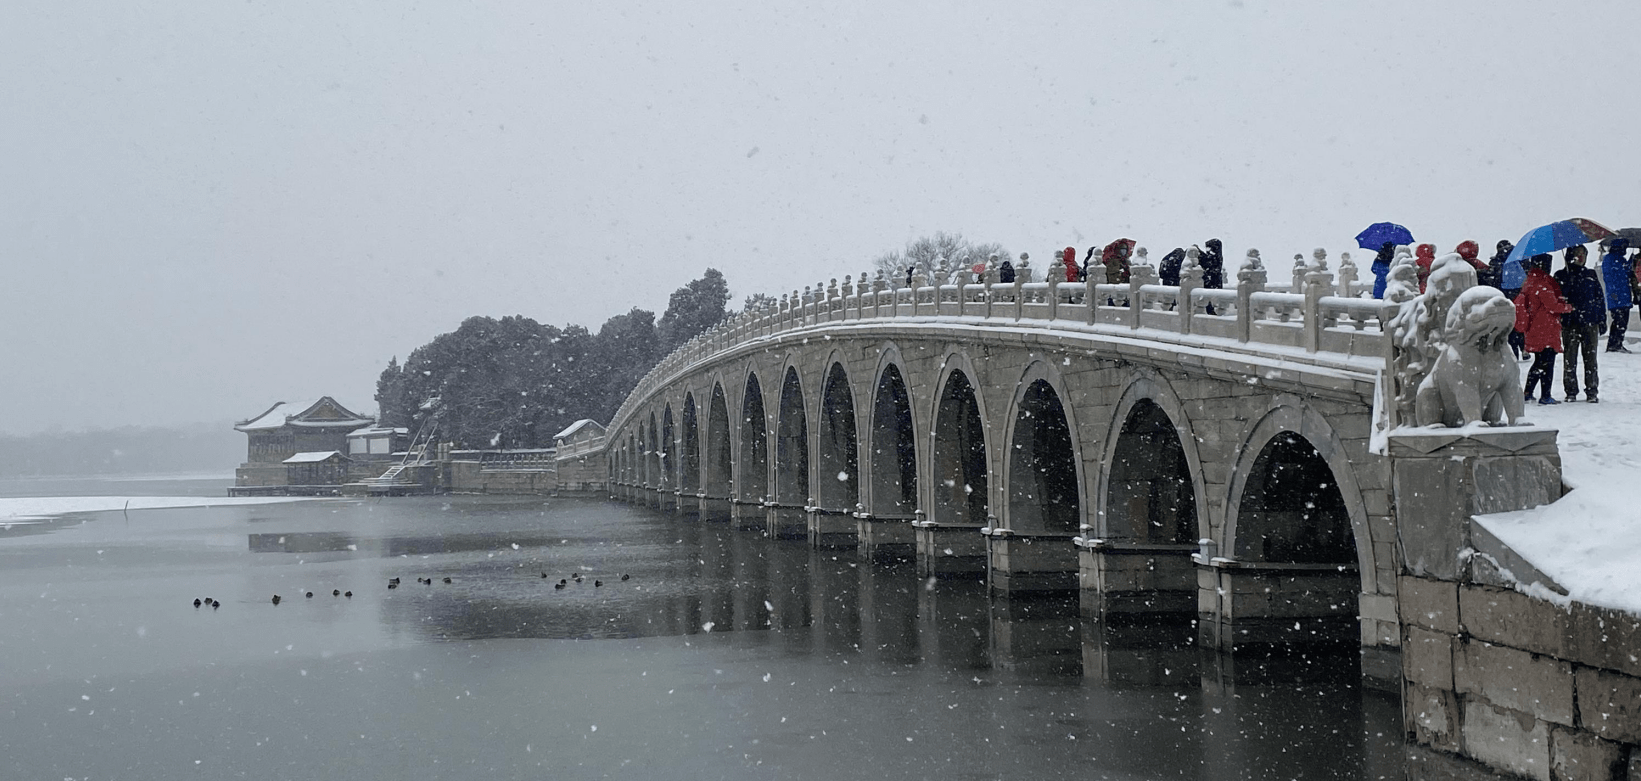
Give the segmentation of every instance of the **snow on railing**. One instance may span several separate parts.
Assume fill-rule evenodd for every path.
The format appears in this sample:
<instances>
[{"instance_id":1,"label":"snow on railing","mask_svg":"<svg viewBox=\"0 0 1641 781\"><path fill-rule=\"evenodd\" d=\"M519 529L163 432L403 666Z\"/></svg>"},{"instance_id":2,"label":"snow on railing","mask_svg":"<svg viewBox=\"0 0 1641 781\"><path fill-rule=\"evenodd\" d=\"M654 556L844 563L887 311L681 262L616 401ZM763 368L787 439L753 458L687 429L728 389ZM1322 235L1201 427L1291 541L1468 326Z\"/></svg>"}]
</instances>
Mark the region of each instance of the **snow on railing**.
<instances>
[{"instance_id":1,"label":"snow on railing","mask_svg":"<svg viewBox=\"0 0 1641 781\"><path fill-rule=\"evenodd\" d=\"M1389 313L1383 300L1336 296L1333 275L1323 264L1304 272L1301 291L1266 286L1265 270L1256 264L1240 271L1234 289L1203 289L1200 269L1188 267L1178 286L1156 284L1156 271L1147 265L1136 265L1127 284L1109 284L1092 278L1082 283L1068 283L1058 259L1048 267L1047 281L1030 281L1029 267L1008 283L997 281L994 269L977 278L970 269L937 269L932 278L917 273L908 285L897 286L880 272L869 281L866 274L791 291L755 310L736 313L682 345L660 361L636 386L611 421L611 432L622 426L637 405L685 368L705 358L756 339L831 322L917 318L952 318L979 321L1059 322L1147 329L1358 357L1385 357L1384 329ZM1353 291L1353 266L1337 286L1337 292Z\"/></svg>"}]
</instances>

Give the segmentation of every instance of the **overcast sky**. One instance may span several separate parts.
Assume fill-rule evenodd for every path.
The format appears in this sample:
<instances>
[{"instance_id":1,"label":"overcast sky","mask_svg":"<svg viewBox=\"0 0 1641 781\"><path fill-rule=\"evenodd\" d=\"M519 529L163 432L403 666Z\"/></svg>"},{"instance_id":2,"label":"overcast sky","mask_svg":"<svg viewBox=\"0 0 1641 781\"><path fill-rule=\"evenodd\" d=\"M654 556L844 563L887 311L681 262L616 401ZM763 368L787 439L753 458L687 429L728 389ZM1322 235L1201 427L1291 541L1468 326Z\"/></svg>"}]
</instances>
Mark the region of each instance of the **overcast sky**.
<instances>
[{"instance_id":1,"label":"overcast sky","mask_svg":"<svg viewBox=\"0 0 1641 781\"><path fill-rule=\"evenodd\" d=\"M740 299L866 269L873 256L940 229L1046 258L1056 248L1134 237L1157 258L1169 248L1221 236L1233 258L1256 246L1276 269L1315 246L1344 251L1367 222L1394 219L1446 250L1467 237L1491 244L1551 220L1584 215L1615 228L1641 223L1641 147L1634 87L1641 72L1641 3L1440 2L958 3L573 3L93 2L9 0L0 18L0 432L240 419L279 401L326 394L368 412L380 368L475 313L597 326L634 306L661 311L671 291L713 265Z\"/></svg>"}]
</instances>

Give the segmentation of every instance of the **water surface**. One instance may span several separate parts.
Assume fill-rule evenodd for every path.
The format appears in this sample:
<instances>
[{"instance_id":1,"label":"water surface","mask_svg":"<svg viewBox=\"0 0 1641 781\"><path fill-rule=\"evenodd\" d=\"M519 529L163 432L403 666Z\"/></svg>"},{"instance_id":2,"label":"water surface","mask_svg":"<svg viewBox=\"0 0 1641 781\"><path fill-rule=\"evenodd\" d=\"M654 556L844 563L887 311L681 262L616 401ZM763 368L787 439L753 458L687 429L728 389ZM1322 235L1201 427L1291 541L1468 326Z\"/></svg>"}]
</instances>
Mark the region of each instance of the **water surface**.
<instances>
[{"instance_id":1,"label":"water surface","mask_svg":"<svg viewBox=\"0 0 1641 781\"><path fill-rule=\"evenodd\" d=\"M0 534L0 752L12 778L751 778L1399 778L1399 706L1392 697L1361 690L1349 658L1263 664L1202 653L1190 644L1189 626L1107 626L1080 620L1069 603L990 601L978 582L930 582L905 566L862 563L849 551L833 552L603 502L515 497L417 497L112 513L66 518L30 533ZM207 596L222 606L195 609L191 600Z\"/></svg>"}]
</instances>

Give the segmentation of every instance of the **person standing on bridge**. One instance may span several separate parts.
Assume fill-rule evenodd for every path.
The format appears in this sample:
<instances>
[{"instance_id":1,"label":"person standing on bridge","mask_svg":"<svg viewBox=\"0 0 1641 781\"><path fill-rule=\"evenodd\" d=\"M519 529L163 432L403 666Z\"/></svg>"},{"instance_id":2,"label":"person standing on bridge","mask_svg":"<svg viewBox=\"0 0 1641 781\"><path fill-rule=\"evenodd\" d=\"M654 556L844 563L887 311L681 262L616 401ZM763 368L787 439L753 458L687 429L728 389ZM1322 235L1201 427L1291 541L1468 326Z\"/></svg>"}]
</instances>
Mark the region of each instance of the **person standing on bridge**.
<instances>
[{"instance_id":1,"label":"person standing on bridge","mask_svg":"<svg viewBox=\"0 0 1641 781\"><path fill-rule=\"evenodd\" d=\"M1457 245L1454 252L1459 255L1476 270L1479 284L1486 284L1484 280L1490 269L1488 264L1479 260L1479 244L1472 240L1466 240Z\"/></svg>"},{"instance_id":2,"label":"person standing on bridge","mask_svg":"<svg viewBox=\"0 0 1641 781\"><path fill-rule=\"evenodd\" d=\"M1176 247L1165 255L1160 262L1158 269L1160 282L1164 285L1177 287L1180 283L1182 266L1186 253L1183 248Z\"/></svg>"},{"instance_id":3,"label":"person standing on bridge","mask_svg":"<svg viewBox=\"0 0 1641 781\"><path fill-rule=\"evenodd\" d=\"M1374 299L1384 299L1388 276L1394 257L1395 246L1393 242L1387 241L1381 245L1371 266L1375 279L1372 295Z\"/></svg>"},{"instance_id":4,"label":"person standing on bridge","mask_svg":"<svg viewBox=\"0 0 1641 781\"><path fill-rule=\"evenodd\" d=\"M1082 262L1081 271L1081 281L1086 282L1089 278L1091 272L1096 270L1091 266L1094 262L1094 254L1100 249L1096 246L1090 246Z\"/></svg>"},{"instance_id":5,"label":"person standing on bridge","mask_svg":"<svg viewBox=\"0 0 1641 781\"><path fill-rule=\"evenodd\" d=\"M1130 277L1130 265L1129 256L1136 242L1130 239L1123 238L1114 241L1106 246L1102 254L1102 262L1105 267L1105 280L1107 284L1126 284Z\"/></svg>"},{"instance_id":6,"label":"person standing on bridge","mask_svg":"<svg viewBox=\"0 0 1641 781\"><path fill-rule=\"evenodd\" d=\"M1415 263L1418 268L1417 277L1421 294L1425 292L1428 278L1431 273L1435 259L1435 244L1423 243L1416 246L1416 258Z\"/></svg>"},{"instance_id":7,"label":"person standing on bridge","mask_svg":"<svg viewBox=\"0 0 1641 781\"><path fill-rule=\"evenodd\" d=\"M1010 260L1004 259L1000 264L998 268L998 282L1005 284L1012 284L1017 276Z\"/></svg>"},{"instance_id":8,"label":"person standing on bridge","mask_svg":"<svg viewBox=\"0 0 1641 781\"><path fill-rule=\"evenodd\" d=\"M1205 242L1206 250L1199 255L1198 263L1203 272L1203 289L1222 289L1224 285L1224 257L1221 239L1213 238Z\"/></svg>"},{"instance_id":9,"label":"person standing on bridge","mask_svg":"<svg viewBox=\"0 0 1641 781\"><path fill-rule=\"evenodd\" d=\"M1539 405L1553 405L1559 403L1554 399L1552 385L1556 355L1561 349L1561 324L1559 316L1573 310L1563 298L1559 285L1548 271L1551 259L1550 254L1537 254L1522 263L1527 269L1522 288L1516 299L1516 317L1515 330L1524 335L1524 351L1535 356L1528 373L1524 393L1524 400L1533 401L1535 388L1543 385Z\"/></svg>"},{"instance_id":10,"label":"person standing on bridge","mask_svg":"<svg viewBox=\"0 0 1641 781\"><path fill-rule=\"evenodd\" d=\"M1075 255L1076 251L1074 247L1067 246L1063 251L1062 256L1062 262L1064 267L1065 281L1069 283L1075 283L1081 281L1081 271Z\"/></svg>"},{"instance_id":11,"label":"person standing on bridge","mask_svg":"<svg viewBox=\"0 0 1641 781\"><path fill-rule=\"evenodd\" d=\"M1514 244L1507 240L1500 240L1496 245L1496 251L1489 261L1490 269L1495 271L1494 277L1497 281L1496 285L1510 301L1515 301L1520 292L1525 276L1525 271L1522 263L1506 264L1505 261L1514 249ZM1512 330L1508 337L1508 343L1518 361L1522 358L1525 350L1522 332Z\"/></svg>"},{"instance_id":12,"label":"person standing on bridge","mask_svg":"<svg viewBox=\"0 0 1641 781\"><path fill-rule=\"evenodd\" d=\"M1202 270L1202 285L1204 289L1223 289L1225 280L1223 247L1221 240L1217 238L1211 238L1204 243L1207 249L1198 255L1198 265ZM1209 315L1217 314L1213 303L1208 303L1205 312Z\"/></svg>"},{"instance_id":13,"label":"person standing on bridge","mask_svg":"<svg viewBox=\"0 0 1641 781\"><path fill-rule=\"evenodd\" d=\"M1562 342L1566 354L1563 376L1563 385L1567 401L1575 401L1579 390L1578 364L1581 357L1584 364L1584 386L1587 402L1598 403L1598 387L1597 344L1606 327L1605 297L1597 274L1586 266L1587 250L1582 244L1567 248L1564 257L1564 267L1554 276L1571 311L1562 315Z\"/></svg>"},{"instance_id":14,"label":"person standing on bridge","mask_svg":"<svg viewBox=\"0 0 1641 781\"><path fill-rule=\"evenodd\" d=\"M1606 306L1611 317L1610 329L1606 352L1630 353L1623 343L1630 317L1630 309L1633 304L1632 283L1634 276L1633 259L1626 258L1628 244L1626 239L1616 237L1606 240L1608 245L1602 259L1602 277L1606 291Z\"/></svg>"}]
</instances>

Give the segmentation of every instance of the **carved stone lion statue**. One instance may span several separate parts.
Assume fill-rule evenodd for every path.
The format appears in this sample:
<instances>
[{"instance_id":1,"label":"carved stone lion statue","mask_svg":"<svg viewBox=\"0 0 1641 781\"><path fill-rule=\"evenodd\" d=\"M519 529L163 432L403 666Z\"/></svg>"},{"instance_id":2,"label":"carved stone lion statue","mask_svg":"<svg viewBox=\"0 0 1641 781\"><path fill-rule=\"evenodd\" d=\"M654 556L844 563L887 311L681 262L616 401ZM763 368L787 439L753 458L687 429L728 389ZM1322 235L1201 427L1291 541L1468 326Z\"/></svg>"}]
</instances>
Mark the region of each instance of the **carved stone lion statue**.
<instances>
[{"instance_id":1,"label":"carved stone lion statue","mask_svg":"<svg viewBox=\"0 0 1641 781\"><path fill-rule=\"evenodd\" d=\"M1507 338L1514 326L1515 306L1499 290L1485 286L1475 286L1461 291L1447 313L1444 330L1444 342L1431 370L1419 384L1416 394L1416 420L1420 426L1440 425L1457 426L1480 421L1490 425L1514 424L1523 411L1519 369L1507 346Z\"/></svg>"}]
</instances>

